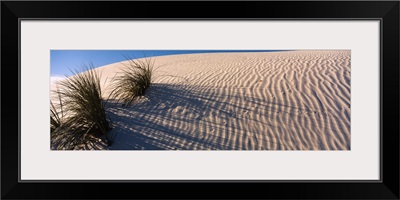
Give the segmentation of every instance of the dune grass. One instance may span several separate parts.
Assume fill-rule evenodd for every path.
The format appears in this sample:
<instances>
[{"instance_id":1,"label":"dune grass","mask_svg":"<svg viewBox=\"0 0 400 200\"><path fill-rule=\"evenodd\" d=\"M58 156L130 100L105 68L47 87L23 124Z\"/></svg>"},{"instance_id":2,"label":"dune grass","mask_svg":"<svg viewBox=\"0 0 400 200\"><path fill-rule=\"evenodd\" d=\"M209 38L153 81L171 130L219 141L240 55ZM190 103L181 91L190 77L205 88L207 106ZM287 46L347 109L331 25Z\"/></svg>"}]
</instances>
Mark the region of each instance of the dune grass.
<instances>
[{"instance_id":1,"label":"dune grass","mask_svg":"<svg viewBox=\"0 0 400 200\"><path fill-rule=\"evenodd\" d=\"M121 68L121 73L113 78L111 86L112 87L112 91L109 98L116 100L118 102L128 106L135 102L138 99L145 94L147 88L151 85L153 76L154 68L154 60L149 58L137 59L128 58L128 64L125 64L123 68Z\"/></svg>"},{"instance_id":2,"label":"dune grass","mask_svg":"<svg viewBox=\"0 0 400 200\"><path fill-rule=\"evenodd\" d=\"M58 93L59 89L58 85L57 88L55 92L57 95L58 105L56 106L51 100L50 103L50 119L51 133L53 133L57 128L61 127L62 123L62 119L64 118L64 112L63 108L62 99L61 95Z\"/></svg>"},{"instance_id":3,"label":"dune grass","mask_svg":"<svg viewBox=\"0 0 400 200\"><path fill-rule=\"evenodd\" d=\"M100 81L101 76L102 75L95 71L93 65L85 65L79 70L70 71L76 74L58 82L61 88L56 92L62 100L63 112L68 113L63 122L63 132L70 134L70 143L78 143L80 139L82 142L90 135L98 137L104 136L109 146L113 139L109 137L108 132L111 128L110 123L107 118L105 107L105 102L102 98L102 93ZM58 121L56 117L54 124L56 126Z\"/></svg>"},{"instance_id":4,"label":"dune grass","mask_svg":"<svg viewBox=\"0 0 400 200\"><path fill-rule=\"evenodd\" d=\"M57 112L57 111L53 103L51 101L50 104L51 105L50 112L50 124L51 132L52 134L55 130L61 126L61 119Z\"/></svg>"},{"instance_id":5,"label":"dune grass","mask_svg":"<svg viewBox=\"0 0 400 200\"><path fill-rule=\"evenodd\" d=\"M52 140L55 143L51 145L58 149L74 149L78 145L86 144L89 142L96 142L97 138L104 137L108 147L112 144L113 138L109 136L108 132L111 128L110 122L107 117L105 108L107 101L103 100L102 95L102 91L100 82L101 78L101 74L95 70L93 64L83 65L80 69L70 70L74 75L58 82L56 86L60 86L55 92L58 96L59 104L54 104L50 101L50 119ZM152 83L154 68L154 60L147 58L138 60L127 58L128 62L121 70L122 72L114 77L111 84L112 89L108 98L116 101L125 105L131 105L136 100L145 95L146 90Z\"/></svg>"}]
</instances>

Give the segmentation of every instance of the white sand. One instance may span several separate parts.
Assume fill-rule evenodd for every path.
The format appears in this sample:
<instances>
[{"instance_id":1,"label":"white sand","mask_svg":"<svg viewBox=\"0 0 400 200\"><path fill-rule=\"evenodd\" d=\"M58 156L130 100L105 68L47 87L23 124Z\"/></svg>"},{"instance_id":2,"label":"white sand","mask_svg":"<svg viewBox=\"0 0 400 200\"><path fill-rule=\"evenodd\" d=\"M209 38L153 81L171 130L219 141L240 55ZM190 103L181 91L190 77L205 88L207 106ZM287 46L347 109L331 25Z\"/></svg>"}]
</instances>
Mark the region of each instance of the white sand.
<instances>
[{"instance_id":1,"label":"white sand","mask_svg":"<svg viewBox=\"0 0 400 200\"><path fill-rule=\"evenodd\" d=\"M285 52L255 53L223 53L178 55L154 57L157 68L153 85L149 88L144 99L130 107L112 106L107 110L113 123L114 127L110 133L116 137L110 149L146 149L151 150L170 149L193 150L350 150L350 51L289 51ZM105 91L104 96L108 95L109 81L119 70L122 66L121 62L95 69L102 72Z\"/></svg>"}]
</instances>

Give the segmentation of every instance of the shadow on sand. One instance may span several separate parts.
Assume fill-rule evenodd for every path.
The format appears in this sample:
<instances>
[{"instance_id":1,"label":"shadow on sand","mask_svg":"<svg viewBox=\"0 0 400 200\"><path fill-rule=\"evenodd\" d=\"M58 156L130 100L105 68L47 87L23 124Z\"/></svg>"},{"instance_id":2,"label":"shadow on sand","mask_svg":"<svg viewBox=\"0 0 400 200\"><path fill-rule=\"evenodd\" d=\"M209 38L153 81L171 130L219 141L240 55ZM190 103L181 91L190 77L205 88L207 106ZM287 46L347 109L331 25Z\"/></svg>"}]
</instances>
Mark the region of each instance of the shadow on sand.
<instances>
[{"instance_id":1,"label":"shadow on sand","mask_svg":"<svg viewBox=\"0 0 400 200\"><path fill-rule=\"evenodd\" d=\"M278 141L273 141L263 130L268 129L275 131L280 131L278 125L272 123L270 118L286 117L282 115L294 115L298 111L313 113L309 108L303 108L281 105L265 99L258 99L247 96L239 89L227 88L196 87L188 85L174 84L152 84L143 98L128 108L111 102L108 105L108 113L114 127L110 133L115 138L113 144L109 149L113 150L232 150L255 149L268 149L266 143L273 143L274 148L281 149L288 149L285 144ZM295 129L294 125L282 120L281 122ZM262 129L255 129L252 124L262 125Z\"/></svg>"}]
</instances>

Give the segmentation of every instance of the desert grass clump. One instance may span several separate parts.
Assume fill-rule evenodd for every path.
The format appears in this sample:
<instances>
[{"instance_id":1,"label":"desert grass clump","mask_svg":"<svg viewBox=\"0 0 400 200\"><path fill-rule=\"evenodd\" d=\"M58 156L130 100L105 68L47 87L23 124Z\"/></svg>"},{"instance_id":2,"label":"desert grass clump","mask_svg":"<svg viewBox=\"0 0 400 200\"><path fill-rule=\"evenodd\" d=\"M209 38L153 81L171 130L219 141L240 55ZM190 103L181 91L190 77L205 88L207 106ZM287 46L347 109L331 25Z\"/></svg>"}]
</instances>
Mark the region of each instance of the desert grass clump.
<instances>
[{"instance_id":1,"label":"desert grass clump","mask_svg":"<svg viewBox=\"0 0 400 200\"><path fill-rule=\"evenodd\" d=\"M50 125L51 133L52 133L58 128L61 126L61 118L57 112L57 111L53 103L51 101L50 104L51 105L50 112Z\"/></svg>"},{"instance_id":2,"label":"desert grass clump","mask_svg":"<svg viewBox=\"0 0 400 200\"><path fill-rule=\"evenodd\" d=\"M65 120L63 127L67 127L67 133L72 134L72 138L84 138L88 135L91 135L99 137L104 136L110 146L112 141L108 134L111 127L106 115L105 102L102 98L102 94L100 81L101 75L94 69L93 65L84 65L80 71L78 70L72 71L75 75L68 77L64 80L60 81L59 84L61 87L58 93L62 99L64 112L68 113Z\"/></svg>"},{"instance_id":3,"label":"desert grass clump","mask_svg":"<svg viewBox=\"0 0 400 200\"><path fill-rule=\"evenodd\" d=\"M55 130L62 126L62 120L64 117L64 112L62 103L61 96L58 92L57 94L58 101L58 105L56 108L56 106L51 100L50 103L50 132L51 134L55 132ZM57 91L59 91L58 88L57 86Z\"/></svg>"},{"instance_id":4,"label":"desert grass clump","mask_svg":"<svg viewBox=\"0 0 400 200\"><path fill-rule=\"evenodd\" d=\"M128 106L130 105L142 96L144 96L146 89L151 85L153 76L154 68L154 60L149 58L139 59L132 59L128 58L128 63L123 65L125 66L121 70L122 72L113 78L111 88L112 86L112 91L110 95L111 99L117 100L117 102L121 103Z\"/></svg>"}]
</instances>

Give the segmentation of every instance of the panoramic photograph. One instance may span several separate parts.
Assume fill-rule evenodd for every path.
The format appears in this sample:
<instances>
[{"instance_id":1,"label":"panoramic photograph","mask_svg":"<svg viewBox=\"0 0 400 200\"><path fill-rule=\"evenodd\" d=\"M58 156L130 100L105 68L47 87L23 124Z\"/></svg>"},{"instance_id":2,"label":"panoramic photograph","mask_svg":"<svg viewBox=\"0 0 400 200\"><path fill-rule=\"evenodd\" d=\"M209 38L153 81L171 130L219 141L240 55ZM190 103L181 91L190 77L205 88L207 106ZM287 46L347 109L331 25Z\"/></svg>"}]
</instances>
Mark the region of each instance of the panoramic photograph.
<instances>
[{"instance_id":1,"label":"panoramic photograph","mask_svg":"<svg viewBox=\"0 0 400 200\"><path fill-rule=\"evenodd\" d=\"M297 150L320 151L351 150L351 50L50 50L50 113L50 150L226 150L278 150L292 151Z\"/></svg>"}]
</instances>

